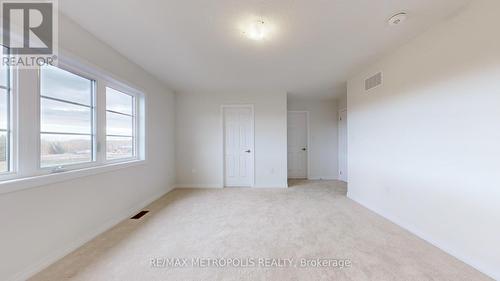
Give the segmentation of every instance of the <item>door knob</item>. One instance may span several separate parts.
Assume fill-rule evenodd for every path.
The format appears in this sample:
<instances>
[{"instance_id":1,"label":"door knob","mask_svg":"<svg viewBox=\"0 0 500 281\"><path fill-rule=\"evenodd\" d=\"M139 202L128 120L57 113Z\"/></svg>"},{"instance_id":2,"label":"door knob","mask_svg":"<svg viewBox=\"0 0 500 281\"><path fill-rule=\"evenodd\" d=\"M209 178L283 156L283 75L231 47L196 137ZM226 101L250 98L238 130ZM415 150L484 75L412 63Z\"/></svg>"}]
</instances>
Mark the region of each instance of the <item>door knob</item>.
<instances>
[{"instance_id":1,"label":"door knob","mask_svg":"<svg viewBox=\"0 0 500 281\"><path fill-rule=\"evenodd\" d=\"M307 148L302 148L302 151L307 151Z\"/></svg>"},{"instance_id":2,"label":"door knob","mask_svg":"<svg viewBox=\"0 0 500 281\"><path fill-rule=\"evenodd\" d=\"M248 151L244 151L247 153L251 153L251 150L246 150Z\"/></svg>"}]
</instances>

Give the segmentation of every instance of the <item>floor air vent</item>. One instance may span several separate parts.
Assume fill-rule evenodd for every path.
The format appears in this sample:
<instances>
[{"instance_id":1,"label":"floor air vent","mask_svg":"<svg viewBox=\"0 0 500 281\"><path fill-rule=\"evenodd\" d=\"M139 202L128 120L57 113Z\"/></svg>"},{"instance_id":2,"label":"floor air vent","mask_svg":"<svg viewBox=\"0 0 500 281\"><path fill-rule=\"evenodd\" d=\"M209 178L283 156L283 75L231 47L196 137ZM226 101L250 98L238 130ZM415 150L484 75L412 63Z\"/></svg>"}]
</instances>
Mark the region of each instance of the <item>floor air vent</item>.
<instances>
[{"instance_id":1,"label":"floor air vent","mask_svg":"<svg viewBox=\"0 0 500 281\"><path fill-rule=\"evenodd\" d=\"M142 211L132 217L131 219L137 220L141 218L150 211Z\"/></svg>"},{"instance_id":2,"label":"floor air vent","mask_svg":"<svg viewBox=\"0 0 500 281\"><path fill-rule=\"evenodd\" d=\"M365 91L368 91L381 85L382 83L382 73L380 72L365 80Z\"/></svg>"}]
</instances>

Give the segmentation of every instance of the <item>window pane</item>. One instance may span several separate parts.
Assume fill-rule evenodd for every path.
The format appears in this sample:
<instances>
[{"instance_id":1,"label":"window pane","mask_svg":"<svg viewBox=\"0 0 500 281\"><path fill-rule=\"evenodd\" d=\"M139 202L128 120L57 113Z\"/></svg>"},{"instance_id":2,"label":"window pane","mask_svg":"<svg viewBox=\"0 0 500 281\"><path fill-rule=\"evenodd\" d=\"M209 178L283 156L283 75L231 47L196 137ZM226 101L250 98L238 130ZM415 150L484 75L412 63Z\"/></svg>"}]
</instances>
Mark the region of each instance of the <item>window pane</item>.
<instances>
[{"instance_id":1,"label":"window pane","mask_svg":"<svg viewBox=\"0 0 500 281\"><path fill-rule=\"evenodd\" d=\"M107 136L107 147L106 158L109 160L125 158L130 158L134 156L133 149L133 137L113 137Z\"/></svg>"},{"instance_id":2,"label":"window pane","mask_svg":"<svg viewBox=\"0 0 500 281\"><path fill-rule=\"evenodd\" d=\"M7 133L5 132L0 132L0 173L9 171L8 170L7 157L8 148L7 143Z\"/></svg>"},{"instance_id":3,"label":"window pane","mask_svg":"<svg viewBox=\"0 0 500 281\"><path fill-rule=\"evenodd\" d=\"M0 129L4 129L5 130L8 128L7 123L8 118L7 101L7 91L3 89L0 89Z\"/></svg>"},{"instance_id":4,"label":"window pane","mask_svg":"<svg viewBox=\"0 0 500 281\"><path fill-rule=\"evenodd\" d=\"M106 157L109 160L124 159L134 157L135 135L134 129L135 113L134 109L135 105L135 101L134 97L108 87L106 90L106 129L107 139L106 150L107 148Z\"/></svg>"},{"instance_id":5,"label":"window pane","mask_svg":"<svg viewBox=\"0 0 500 281\"><path fill-rule=\"evenodd\" d=\"M8 85L7 81L8 77L7 72L7 67L4 67L1 63L0 66L0 86L2 86L7 87Z\"/></svg>"},{"instance_id":6,"label":"window pane","mask_svg":"<svg viewBox=\"0 0 500 281\"><path fill-rule=\"evenodd\" d=\"M92 81L56 67L48 66L43 66L41 73L41 95L87 105L91 105Z\"/></svg>"},{"instance_id":7,"label":"window pane","mask_svg":"<svg viewBox=\"0 0 500 281\"><path fill-rule=\"evenodd\" d=\"M8 87L7 82L8 77L7 74L8 68L3 66L3 64L0 64L0 86ZM2 58L2 60L4 56L8 55L8 49L3 46L2 45L0 50Z\"/></svg>"},{"instance_id":8,"label":"window pane","mask_svg":"<svg viewBox=\"0 0 500 281\"><path fill-rule=\"evenodd\" d=\"M93 123L92 113L93 114L92 102L93 90L93 81L79 76L70 72L51 66L44 66L41 71L41 97L40 101L41 113L41 145L40 149L41 153L41 166L46 167L91 162L93 159L92 145L93 139L92 133ZM70 134L84 134L82 135L72 135ZM58 99L53 101L51 98ZM71 104L76 103L83 105Z\"/></svg>"},{"instance_id":9,"label":"window pane","mask_svg":"<svg viewBox=\"0 0 500 281\"><path fill-rule=\"evenodd\" d=\"M107 112L107 120L106 118L107 126L107 135L133 136L133 117L125 115L113 113L114 112Z\"/></svg>"},{"instance_id":10,"label":"window pane","mask_svg":"<svg viewBox=\"0 0 500 281\"><path fill-rule=\"evenodd\" d=\"M41 98L41 132L73 133L87 134L91 134L91 109L87 107L75 105L43 98Z\"/></svg>"},{"instance_id":11,"label":"window pane","mask_svg":"<svg viewBox=\"0 0 500 281\"><path fill-rule=\"evenodd\" d=\"M106 91L106 104L107 110L110 110L131 115L133 114L133 97L130 95L125 94L115 90L111 88L107 88Z\"/></svg>"},{"instance_id":12,"label":"window pane","mask_svg":"<svg viewBox=\"0 0 500 281\"><path fill-rule=\"evenodd\" d=\"M92 143L91 136L54 135L50 134L41 134L41 167L47 167L88 162L92 161Z\"/></svg>"}]
</instances>

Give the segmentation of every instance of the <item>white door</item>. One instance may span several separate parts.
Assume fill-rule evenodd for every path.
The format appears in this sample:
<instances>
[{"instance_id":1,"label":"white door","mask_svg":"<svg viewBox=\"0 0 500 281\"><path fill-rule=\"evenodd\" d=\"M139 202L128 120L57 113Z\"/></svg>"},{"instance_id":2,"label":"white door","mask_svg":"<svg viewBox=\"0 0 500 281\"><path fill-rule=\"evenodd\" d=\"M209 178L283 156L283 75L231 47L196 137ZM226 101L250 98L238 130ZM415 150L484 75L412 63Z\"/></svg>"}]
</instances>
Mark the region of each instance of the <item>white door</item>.
<instances>
[{"instance_id":1,"label":"white door","mask_svg":"<svg viewBox=\"0 0 500 281\"><path fill-rule=\"evenodd\" d=\"M224 164L225 186L230 187L251 187L254 183L254 140L253 117L253 108L248 106L229 106L223 108L224 140Z\"/></svg>"},{"instance_id":2,"label":"white door","mask_svg":"<svg viewBox=\"0 0 500 281\"><path fill-rule=\"evenodd\" d=\"M288 114L288 178L293 179L307 179L308 145L308 119L307 112L296 112L290 111Z\"/></svg>"},{"instance_id":3,"label":"white door","mask_svg":"<svg viewBox=\"0 0 500 281\"><path fill-rule=\"evenodd\" d=\"M347 154L347 110L344 110L339 113L339 180L347 182L348 178Z\"/></svg>"}]
</instances>

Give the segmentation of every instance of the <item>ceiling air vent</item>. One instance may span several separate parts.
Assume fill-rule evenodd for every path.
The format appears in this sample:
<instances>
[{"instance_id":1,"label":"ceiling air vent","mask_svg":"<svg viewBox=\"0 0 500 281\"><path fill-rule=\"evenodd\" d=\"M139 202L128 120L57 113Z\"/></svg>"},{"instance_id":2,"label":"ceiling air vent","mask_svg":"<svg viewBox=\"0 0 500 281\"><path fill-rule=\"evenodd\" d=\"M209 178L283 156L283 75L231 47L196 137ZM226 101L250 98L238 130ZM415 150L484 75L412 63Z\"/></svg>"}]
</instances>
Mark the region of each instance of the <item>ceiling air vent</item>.
<instances>
[{"instance_id":1,"label":"ceiling air vent","mask_svg":"<svg viewBox=\"0 0 500 281\"><path fill-rule=\"evenodd\" d=\"M382 73L380 72L365 80L365 90L368 91L381 85L382 83Z\"/></svg>"}]
</instances>

